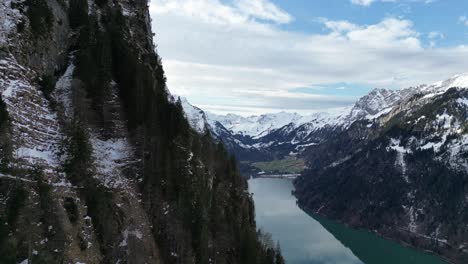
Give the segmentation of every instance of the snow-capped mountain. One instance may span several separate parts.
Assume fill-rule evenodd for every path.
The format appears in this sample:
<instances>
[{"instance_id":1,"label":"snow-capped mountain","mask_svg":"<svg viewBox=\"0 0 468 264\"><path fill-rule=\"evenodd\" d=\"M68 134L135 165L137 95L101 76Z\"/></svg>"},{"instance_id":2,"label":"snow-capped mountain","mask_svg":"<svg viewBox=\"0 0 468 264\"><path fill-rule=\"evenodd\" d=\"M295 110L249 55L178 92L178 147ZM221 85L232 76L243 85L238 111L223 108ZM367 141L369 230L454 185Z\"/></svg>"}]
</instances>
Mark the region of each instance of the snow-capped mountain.
<instances>
[{"instance_id":1,"label":"snow-capped mountain","mask_svg":"<svg viewBox=\"0 0 468 264\"><path fill-rule=\"evenodd\" d=\"M174 96L178 99L174 99L173 101L180 100L182 106L186 117L190 124L192 128L196 130L197 132L201 133L205 132L206 129L210 129L209 126L211 125L208 121L205 112L199 108L190 104L186 98L184 97L180 97Z\"/></svg>"},{"instance_id":2,"label":"snow-capped mountain","mask_svg":"<svg viewBox=\"0 0 468 264\"><path fill-rule=\"evenodd\" d=\"M431 97L445 93L448 89L455 87L462 88L468 88L468 73L464 73L466 74L462 74L456 75L444 81L437 82L433 84L429 85L422 85L417 87L416 90L420 93L424 94L426 98Z\"/></svg>"},{"instance_id":3,"label":"snow-capped mountain","mask_svg":"<svg viewBox=\"0 0 468 264\"><path fill-rule=\"evenodd\" d=\"M242 161L249 160L262 160L276 158L282 158L301 149L305 145L310 145L311 133L330 128L330 129L341 125L342 121L346 115L342 112L334 114L326 113L316 113L307 116L303 116L296 113L288 113L284 112L254 116L245 117L233 114L223 115L219 115L205 112L199 108L190 104L186 98L180 97L180 101L185 113L187 119L191 125L197 132L202 133L208 130L213 136L221 141ZM274 147L278 150L273 151Z\"/></svg>"},{"instance_id":4,"label":"snow-capped mountain","mask_svg":"<svg viewBox=\"0 0 468 264\"><path fill-rule=\"evenodd\" d=\"M367 119L371 120L379 117L384 114L388 113L397 102L401 100L407 96L411 93L411 89L396 90L382 89L374 89L367 95L359 99L351 109L348 115L344 118L343 123L344 125L349 126L354 122L361 119Z\"/></svg>"},{"instance_id":5,"label":"snow-capped mountain","mask_svg":"<svg viewBox=\"0 0 468 264\"><path fill-rule=\"evenodd\" d=\"M207 130L216 138L225 143L231 151L242 161L252 161L276 158L283 158L289 155L299 155L305 150L320 143L339 132L347 130L357 121L367 121L369 128L373 123L385 121L384 115L388 118L395 115L404 110L411 109L416 104L426 104L431 98L444 93L452 87L468 87L468 74L455 76L445 81L438 82L431 85L422 85L401 90L379 89L374 89L366 95L359 99L354 105L331 113L321 112L305 116L294 113L288 113L284 112L245 117L233 114L221 115L205 112L199 108L192 105L184 98L179 98L183 107L187 118L193 128L201 133ZM415 102L414 98L417 95L421 98Z\"/></svg>"},{"instance_id":6,"label":"snow-capped mountain","mask_svg":"<svg viewBox=\"0 0 468 264\"><path fill-rule=\"evenodd\" d=\"M466 220L468 216L468 88L468 74L462 74L440 82L400 90L374 89L351 106L337 113L316 113L306 116L284 113L247 117L243 117L231 114L223 116L203 113L186 105L188 118L195 127L209 129L245 164L260 160L279 159L293 155L306 159L308 168L296 182L296 193L301 207L311 212L325 215L355 226L375 230L387 237L444 255L457 263L464 263L468 256L468 242L467 235Z\"/></svg>"},{"instance_id":7,"label":"snow-capped mountain","mask_svg":"<svg viewBox=\"0 0 468 264\"><path fill-rule=\"evenodd\" d=\"M403 94L377 118L357 120L344 130L325 140L320 144L305 151L303 155L308 161L309 168L296 182L296 193L300 206L311 212L322 214L354 226L374 230L385 236L444 255L457 263L465 263L468 258L468 240L466 235L468 231L466 224L468 215L468 74L455 76L445 81L402 90Z\"/></svg>"},{"instance_id":8,"label":"snow-capped mountain","mask_svg":"<svg viewBox=\"0 0 468 264\"><path fill-rule=\"evenodd\" d=\"M232 114L225 115L225 116L213 114L207 114L211 123L218 122L222 124L226 128L236 135L249 136L253 138L260 138L272 132L273 131L291 123L298 125L307 122L308 118L295 113L279 112L281 113L267 114L256 116L244 117Z\"/></svg>"},{"instance_id":9,"label":"snow-capped mountain","mask_svg":"<svg viewBox=\"0 0 468 264\"><path fill-rule=\"evenodd\" d=\"M334 133L347 128L355 121L363 119L373 120L384 114L389 112L394 104L409 94L408 90L397 91L385 89L375 89L367 95L358 100L355 105L330 112L320 112L304 116L296 113L288 113L284 112L245 117L233 114L221 115L206 113L199 108L192 105L184 98L180 98L183 107L187 118L194 129L200 133L209 130L215 137L224 142L233 153L242 161L252 161L276 158L280 159L290 155L296 155L302 153L306 148L317 144ZM247 156L244 150L251 153Z\"/></svg>"}]
</instances>

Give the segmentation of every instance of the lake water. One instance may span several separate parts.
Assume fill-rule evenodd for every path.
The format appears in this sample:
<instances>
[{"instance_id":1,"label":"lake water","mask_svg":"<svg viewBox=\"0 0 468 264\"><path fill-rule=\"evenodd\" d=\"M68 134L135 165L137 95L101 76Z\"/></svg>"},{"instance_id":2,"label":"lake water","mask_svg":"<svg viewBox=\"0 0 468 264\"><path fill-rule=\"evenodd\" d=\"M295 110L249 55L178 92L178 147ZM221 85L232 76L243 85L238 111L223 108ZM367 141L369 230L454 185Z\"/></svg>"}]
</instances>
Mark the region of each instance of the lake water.
<instances>
[{"instance_id":1,"label":"lake water","mask_svg":"<svg viewBox=\"0 0 468 264\"><path fill-rule=\"evenodd\" d=\"M249 180L249 189L254 195L257 225L263 230L272 234L274 240L280 242L283 254L288 264L409 264L447 264L437 257L404 247L394 242L383 239L369 232L355 230L338 223L321 218L309 216L296 205L296 198L290 193L293 189L292 181L287 179L274 179L259 178Z\"/></svg>"}]
</instances>

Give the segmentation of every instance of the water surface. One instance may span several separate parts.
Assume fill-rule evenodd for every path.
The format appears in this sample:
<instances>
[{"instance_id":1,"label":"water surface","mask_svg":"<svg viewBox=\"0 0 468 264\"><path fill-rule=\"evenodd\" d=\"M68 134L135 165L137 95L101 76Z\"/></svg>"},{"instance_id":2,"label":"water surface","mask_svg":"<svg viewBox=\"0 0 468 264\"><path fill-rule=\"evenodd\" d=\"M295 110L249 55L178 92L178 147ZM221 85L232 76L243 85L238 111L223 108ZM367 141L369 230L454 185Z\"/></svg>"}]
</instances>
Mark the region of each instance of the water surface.
<instances>
[{"instance_id":1,"label":"water surface","mask_svg":"<svg viewBox=\"0 0 468 264\"><path fill-rule=\"evenodd\" d=\"M383 239L371 233L352 229L338 223L314 216L309 216L297 206L295 197L290 194L293 189L292 181L288 179L272 179L259 178L249 180L249 189L254 195L256 218L258 227L273 235L273 239L279 241L286 261L290 264L398 264L447 264L438 258L400 245L394 242Z\"/></svg>"}]
</instances>

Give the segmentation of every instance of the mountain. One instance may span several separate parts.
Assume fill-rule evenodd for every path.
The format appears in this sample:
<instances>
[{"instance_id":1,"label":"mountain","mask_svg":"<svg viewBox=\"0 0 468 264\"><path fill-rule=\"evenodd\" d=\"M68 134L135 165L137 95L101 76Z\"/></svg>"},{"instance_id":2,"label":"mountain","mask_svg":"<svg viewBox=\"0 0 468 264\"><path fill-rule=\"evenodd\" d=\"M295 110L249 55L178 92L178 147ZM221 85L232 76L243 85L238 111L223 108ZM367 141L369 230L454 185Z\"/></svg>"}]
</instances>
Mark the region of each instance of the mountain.
<instances>
[{"instance_id":1,"label":"mountain","mask_svg":"<svg viewBox=\"0 0 468 264\"><path fill-rule=\"evenodd\" d=\"M235 135L244 136L248 136L254 139L257 139L270 133L273 131L291 123L295 123L297 124L306 122L306 117L300 116L299 114L293 113L280 112L275 114L268 114L257 116L244 117L232 114L224 116L212 114L209 114L209 119L211 123L218 122Z\"/></svg>"},{"instance_id":2,"label":"mountain","mask_svg":"<svg viewBox=\"0 0 468 264\"><path fill-rule=\"evenodd\" d=\"M248 117L237 116L232 114L224 116L205 114L206 127L219 140L232 142L228 147L243 163L243 174L262 176L265 169L288 165L295 162L302 165L303 173L295 181L298 204L310 214L319 214L355 227L371 230L387 238L438 254L455 263L468 263L468 74L454 76L446 81L399 90L374 89L351 106L338 113L317 113L307 116L283 113ZM238 149L251 150L252 156L245 155ZM302 158L304 163L296 162Z\"/></svg>"},{"instance_id":3,"label":"mountain","mask_svg":"<svg viewBox=\"0 0 468 264\"><path fill-rule=\"evenodd\" d=\"M405 95L399 99L379 117L372 120L365 119L356 121L345 130L325 140L319 145L309 148L304 155L308 162L308 169L295 181L296 193L299 205L311 214L320 214L343 222L355 227L373 230L386 237L439 254L457 263L466 263L468 259L468 231L466 223L468 222L468 165L467 161L468 155L468 74L455 76L449 80L431 85L424 85L404 90Z\"/></svg>"},{"instance_id":4,"label":"mountain","mask_svg":"<svg viewBox=\"0 0 468 264\"><path fill-rule=\"evenodd\" d=\"M254 165L259 162L271 162L292 158L301 160L304 151L310 147L319 144L324 140L346 129L357 120L372 120L388 112L398 101L412 93L413 89L398 90L374 89L367 95L359 99L353 106L341 109L332 113L321 112L305 116L294 113L279 113L245 117L233 114L219 115L208 113L192 105L185 99L181 99L184 110L193 127L200 132L209 131L215 139L224 143L230 152L234 154L241 163L241 172L247 176L264 172Z\"/></svg>"},{"instance_id":5,"label":"mountain","mask_svg":"<svg viewBox=\"0 0 468 264\"><path fill-rule=\"evenodd\" d=\"M200 120L187 119L180 102L168 92L162 61L155 51L147 0L8 0L0 2L0 263L280 263L282 257L256 228L252 199L234 161L223 146L207 135L203 135Z\"/></svg>"}]
</instances>

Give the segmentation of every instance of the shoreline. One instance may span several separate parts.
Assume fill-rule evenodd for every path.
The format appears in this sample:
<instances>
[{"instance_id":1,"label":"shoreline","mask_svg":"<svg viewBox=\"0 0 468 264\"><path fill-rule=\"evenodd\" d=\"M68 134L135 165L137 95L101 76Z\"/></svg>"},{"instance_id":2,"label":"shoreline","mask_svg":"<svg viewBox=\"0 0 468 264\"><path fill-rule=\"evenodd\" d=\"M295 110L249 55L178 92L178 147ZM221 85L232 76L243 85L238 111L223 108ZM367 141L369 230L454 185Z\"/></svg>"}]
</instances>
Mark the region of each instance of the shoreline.
<instances>
[{"instance_id":1,"label":"shoreline","mask_svg":"<svg viewBox=\"0 0 468 264\"><path fill-rule=\"evenodd\" d=\"M301 174L262 174L258 175L259 174L255 175L250 175L250 179L254 178L254 179L258 178L281 179L294 179L298 178Z\"/></svg>"}]
</instances>

